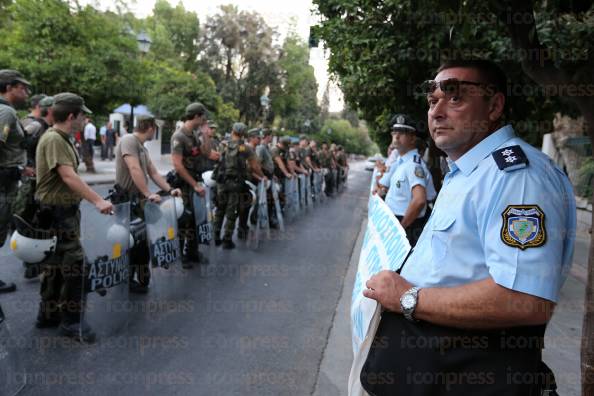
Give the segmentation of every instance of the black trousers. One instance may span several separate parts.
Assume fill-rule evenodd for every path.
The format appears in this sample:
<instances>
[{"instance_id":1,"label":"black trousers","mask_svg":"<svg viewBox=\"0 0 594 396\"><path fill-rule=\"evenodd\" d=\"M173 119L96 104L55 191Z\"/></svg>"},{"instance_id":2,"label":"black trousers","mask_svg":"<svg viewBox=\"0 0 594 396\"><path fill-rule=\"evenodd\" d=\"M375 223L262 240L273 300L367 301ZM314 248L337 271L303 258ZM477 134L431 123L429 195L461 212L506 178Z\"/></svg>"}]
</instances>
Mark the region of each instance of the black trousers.
<instances>
[{"instance_id":1,"label":"black trousers","mask_svg":"<svg viewBox=\"0 0 594 396\"><path fill-rule=\"evenodd\" d=\"M405 230L407 238L411 244L411 248L415 246L422 232L428 218L428 216L423 216L425 217L415 219L412 224L409 225ZM396 218L400 221L402 221L403 217L397 215Z\"/></svg>"},{"instance_id":2,"label":"black trousers","mask_svg":"<svg viewBox=\"0 0 594 396\"><path fill-rule=\"evenodd\" d=\"M541 356L545 326L520 327L488 331L476 331L456 329L423 322L412 323L399 314L384 312L382 316L374 341L360 376L363 387L372 396L392 396L396 395L417 396L471 395L488 396L539 396L547 376L542 369Z\"/></svg>"}]
</instances>

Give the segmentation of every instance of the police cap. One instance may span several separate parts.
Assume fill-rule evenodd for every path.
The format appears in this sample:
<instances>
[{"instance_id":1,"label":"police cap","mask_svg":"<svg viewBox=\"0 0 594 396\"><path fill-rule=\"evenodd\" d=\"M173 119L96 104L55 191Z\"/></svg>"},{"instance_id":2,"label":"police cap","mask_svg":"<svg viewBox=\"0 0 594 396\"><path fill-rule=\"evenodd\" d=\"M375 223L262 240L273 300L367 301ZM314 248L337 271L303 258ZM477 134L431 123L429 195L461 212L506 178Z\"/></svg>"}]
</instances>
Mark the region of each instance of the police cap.
<instances>
[{"instance_id":1,"label":"police cap","mask_svg":"<svg viewBox=\"0 0 594 396\"><path fill-rule=\"evenodd\" d=\"M0 83L9 84L18 82L31 87L31 83L23 77L21 73L15 70L7 69L2 69L0 72Z\"/></svg>"},{"instance_id":2,"label":"police cap","mask_svg":"<svg viewBox=\"0 0 594 396\"><path fill-rule=\"evenodd\" d=\"M232 129L235 133L241 136L243 136L245 135L247 130L247 126L243 123L239 122L237 122L233 124Z\"/></svg>"},{"instance_id":3,"label":"police cap","mask_svg":"<svg viewBox=\"0 0 594 396\"><path fill-rule=\"evenodd\" d=\"M417 129L416 125L410 117L404 114L396 114L391 120L390 125L392 133L401 132L406 132L413 133L420 137L421 135Z\"/></svg>"},{"instance_id":4,"label":"police cap","mask_svg":"<svg viewBox=\"0 0 594 396\"><path fill-rule=\"evenodd\" d=\"M54 106L63 106L68 108L72 108L79 109L88 114L92 114L92 112L85 104L83 98L78 95L68 92L60 93L54 96Z\"/></svg>"},{"instance_id":5,"label":"police cap","mask_svg":"<svg viewBox=\"0 0 594 396\"><path fill-rule=\"evenodd\" d=\"M286 145L290 145L291 143L291 137L289 136L282 136L279 141L283 144Z\"/></svg>"},{"instance_id":6,"label":"police cap","mask_svg":"<svg viewBox=\"0 0 594 396\"><path fill-rule=\"evenodd\" d=\"M185 110L185 116L188 120L192 118L196 115L206 115L207 111L204 105L198 102L195 102L188 105Z\"/></svg>"},{"instance_id":7,"label":"police cap","mask_svg":"<svg viewBox=\"0 0 594 396\"><path fill-rule=\"evenodd\" d=\"M48 108L54 105L54 97L52 96L47 96L45 97L39 101L39 106L43 108Z\"/></svg>"},{"instance_id":8,"label":"police cap","mask_svg":"<svg viewBox=\"0 0 594 396\"><path fill-rule=\"evenodd\" d=\"M254 129L250 129L247 134L249 138L254 137L260 137L261 134L259 133L261 132L260 128L252 128Z\"/></svg>"}]
</instances>

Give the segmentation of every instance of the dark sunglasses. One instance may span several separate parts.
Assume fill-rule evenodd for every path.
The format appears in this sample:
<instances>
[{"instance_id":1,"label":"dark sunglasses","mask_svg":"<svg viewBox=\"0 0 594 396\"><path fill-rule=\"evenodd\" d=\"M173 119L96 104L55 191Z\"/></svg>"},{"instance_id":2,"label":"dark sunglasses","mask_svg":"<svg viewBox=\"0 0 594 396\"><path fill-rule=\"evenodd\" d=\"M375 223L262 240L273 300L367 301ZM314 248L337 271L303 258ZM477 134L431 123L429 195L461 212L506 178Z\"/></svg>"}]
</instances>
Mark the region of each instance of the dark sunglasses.
<instances>
[{"instance_id":1,"label":"dark sunglasses","mask_svg":"<svg viewBox=\"0 0 594 396\"><path fill-rule=\"evenodd\" d=\"M447 95L458 95L460 91L460 87L463 85L467 85L487 88L491 85L479 82L460 80L453 78L449 79L441 80L442 81L428 80L423 82L420 87L423 93L427 95L433 94L437 88L438 88Z\"/></svg>"}]
</instances>

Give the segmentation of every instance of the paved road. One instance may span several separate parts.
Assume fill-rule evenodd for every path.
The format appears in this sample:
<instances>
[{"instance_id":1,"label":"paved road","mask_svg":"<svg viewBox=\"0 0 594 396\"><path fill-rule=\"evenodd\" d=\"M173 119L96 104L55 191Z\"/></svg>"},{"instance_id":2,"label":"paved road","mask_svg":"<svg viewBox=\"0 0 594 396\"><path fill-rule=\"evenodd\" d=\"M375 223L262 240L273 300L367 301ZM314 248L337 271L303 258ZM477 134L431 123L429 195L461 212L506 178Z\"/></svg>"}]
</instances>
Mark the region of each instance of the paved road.
<instances>
[{"instance_id":1,"label":"paved road","mask_svg":"<svg viewBox=\"0 0 594 396\"><path fill-rule=\"evenodd\" d=\"M23 395L126 395L139 393L153 395L310 395L314 390L322 357L350 258L366 211L368 181L370 176L359 163L351 171L348 189L322 207L315 208L289 226L286 234L267 243L257 252L244 247L231 251L216 250L216 262L187 271L178 271L164 289L154 289L146 296L133 296L127 333L119 336L103 337L94 345L85 346L57 337L54 330L37 330L33 325L38 303L38 281L23 280L21 267L7 252L6 245L0 252L0 279L17 280L18 292L0 296L0 301L27 368L29 383ZM91 224L97 214L86 204L82 211ZM103 194L107 187L95 186Z\"/></svg>"}]
</instances>

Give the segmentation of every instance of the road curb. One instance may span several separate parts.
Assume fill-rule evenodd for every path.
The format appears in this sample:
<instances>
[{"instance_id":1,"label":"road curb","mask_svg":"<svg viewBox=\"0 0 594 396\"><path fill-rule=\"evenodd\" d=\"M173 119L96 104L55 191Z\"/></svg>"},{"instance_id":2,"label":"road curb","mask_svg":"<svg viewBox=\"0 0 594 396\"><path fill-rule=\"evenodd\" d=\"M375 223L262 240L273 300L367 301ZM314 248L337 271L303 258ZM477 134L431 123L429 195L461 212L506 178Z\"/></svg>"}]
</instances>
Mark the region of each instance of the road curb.
<instances>
[{"instance_id":1,"label":"road curb","mask_svg":"<svg viewBox=\"0 0 594 396\"><path fill-rule=\"evenodd\" d=\"M326 343L317 375L315 386L312 395L317 396L346 396L348 392L348 382L353 356L351 345L350 314L350 308L352 289L357 268L363 240L367 224L366 216L362 223L351 254L340 297L333 315L332 324L329 330L329 335Z\"/></svg>"}]
</instances>

